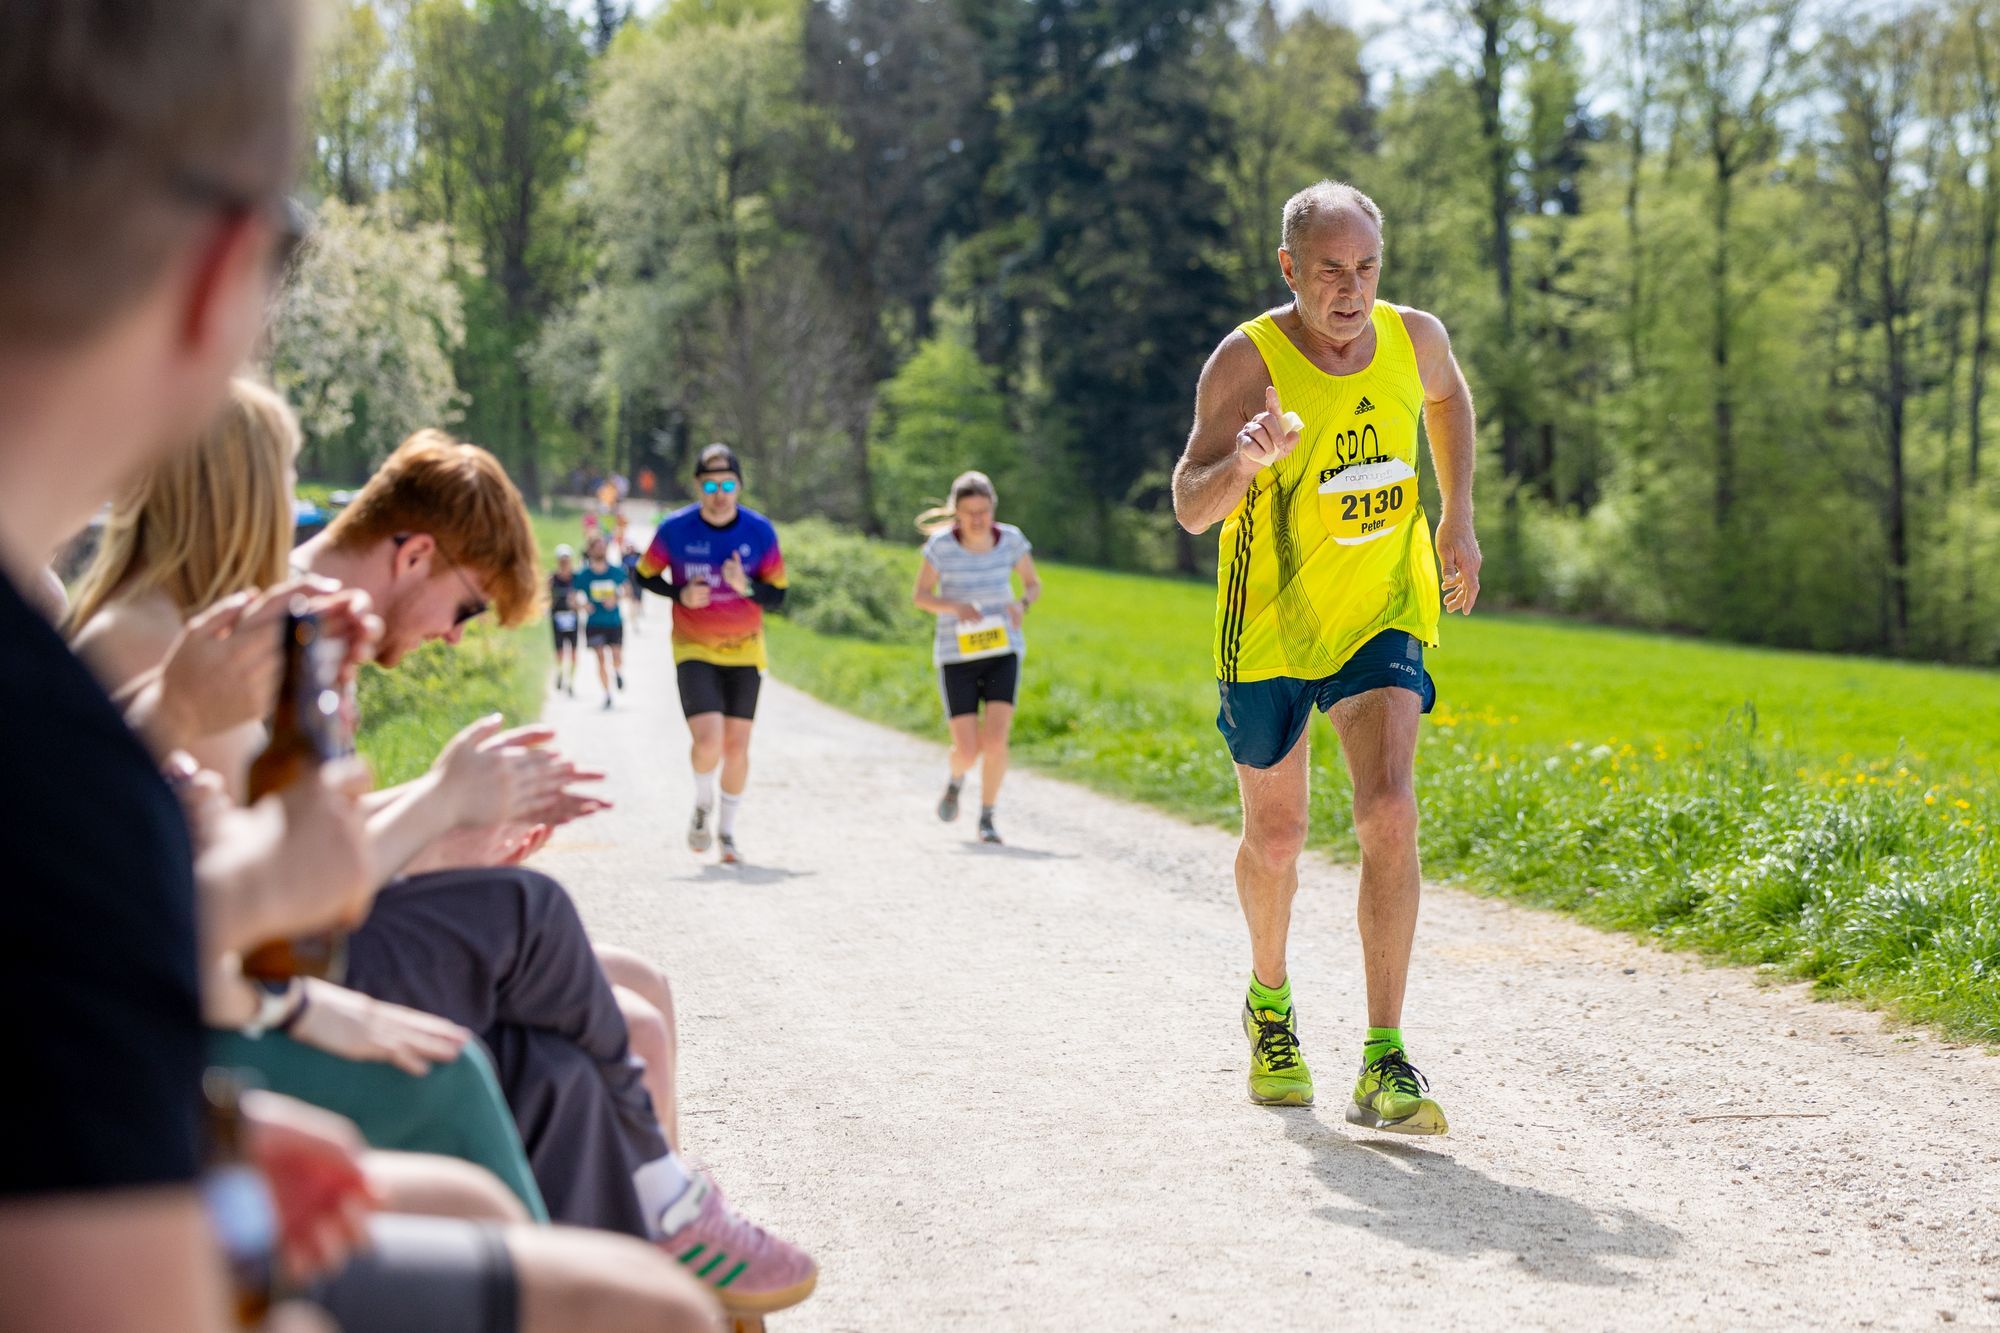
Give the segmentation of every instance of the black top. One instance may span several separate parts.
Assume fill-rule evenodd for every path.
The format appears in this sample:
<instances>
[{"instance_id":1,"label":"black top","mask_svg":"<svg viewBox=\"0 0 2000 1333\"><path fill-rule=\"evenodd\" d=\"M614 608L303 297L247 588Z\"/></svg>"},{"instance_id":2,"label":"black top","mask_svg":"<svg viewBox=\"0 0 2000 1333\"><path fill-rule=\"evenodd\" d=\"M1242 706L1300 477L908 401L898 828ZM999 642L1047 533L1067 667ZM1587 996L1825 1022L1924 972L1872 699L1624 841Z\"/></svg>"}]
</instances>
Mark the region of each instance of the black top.
<instances>
[{"instance_id":1,"label":"black top","mask_svg":"<svg viewBox=\"0 0 2000 1333\"><path fill-rule=\"evenodd\" d=\"M199 1163L199 1089L204 1043L199 1002L191 841L179 805L148 754L95 681L4 576L0 576L0 1065L12 1090L0 1096L0 1197L191 1181Z\"/></svg>"},{"instance_id":2,"label":"black top","mask_svg":"<svg viewBox=\"0 0 2000 1333\"><path fill-rule=\"evenodd\" d=\"M562 614L567 613L571 616L570 624L574 624L575 609L571 603L571 596L574 586L574 574L565 575L559 572L551 572L549 579L549 613L552 621Z\"/></svg>"}]
</instances>

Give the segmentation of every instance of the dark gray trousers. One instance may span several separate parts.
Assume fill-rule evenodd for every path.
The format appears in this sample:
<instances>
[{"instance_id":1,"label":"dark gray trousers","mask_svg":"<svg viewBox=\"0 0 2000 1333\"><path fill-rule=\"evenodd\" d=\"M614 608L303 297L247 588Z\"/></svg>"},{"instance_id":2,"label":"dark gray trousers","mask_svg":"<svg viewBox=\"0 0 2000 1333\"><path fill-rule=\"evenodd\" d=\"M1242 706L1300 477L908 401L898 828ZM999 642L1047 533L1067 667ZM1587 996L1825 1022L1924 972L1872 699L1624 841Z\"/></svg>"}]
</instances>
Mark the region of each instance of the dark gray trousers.
<instances>
[{"instance_id":1,"label":"dark gray trousers","mask_svg":"<svg viewBox=\"0 0 2000 1333\"><path fill-rule=\"evenodd\" d=\"M643 1066L631 1053L625 1021L573 904L561 886L548 876L516 866L436 872L395 880L378 894L368 919L350 938L346 984L366 994L451 1019L478 1034L490 1052L551 1215L558 1222L647 1236L646 1225L633 1186L633 1171L668 1152L642 1078Z\"/></svg>"}]
</instances>

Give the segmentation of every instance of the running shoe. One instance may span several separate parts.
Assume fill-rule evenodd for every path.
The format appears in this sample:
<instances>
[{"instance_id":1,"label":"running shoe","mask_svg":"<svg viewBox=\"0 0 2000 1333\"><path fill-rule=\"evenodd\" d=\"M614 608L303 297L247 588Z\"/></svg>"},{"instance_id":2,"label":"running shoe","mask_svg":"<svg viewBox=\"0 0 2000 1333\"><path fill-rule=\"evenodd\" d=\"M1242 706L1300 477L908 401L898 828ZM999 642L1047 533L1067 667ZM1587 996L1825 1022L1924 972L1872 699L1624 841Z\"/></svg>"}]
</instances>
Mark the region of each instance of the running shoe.
<instances>
[{"instance_id":1,"label":"running shoe","mask_svg":"<svg viewBox=\"0 0 2000 1333\"><path fill-rule=\"evenodd\" d=\"M788 1308L804 1300L815 1289L817 1265L802 1249L761 1229L730 1208L719 1186L702 1170L664 1216L658 1246L712 1290L717 1299L731 1315L761 1315Z\"/></svg>"},{"instance_id":2,"label":"running shoe","mask_svg":"<svg viewBox=\"0 0 2000 1333\"><path fill-rule=\"evenodd\" d=\"M1285 1013L1268 1009L1252 1010L1246 1000L1242 1025L1251 1044L1251 1066L1248 1077L1250 1100L1261 1105L1307 1106L1313 1104L1314 1092L1310 1073L1302 1057L1296 1032L1296 1006Z\"/></svg>"},{"instance_id":3,"label":"running shoe","mask_svg":"<svg viewBox=\"0 0 2000 1333\"><path fill-rule=\"evenodd\" d=\"M625 690L625 684L622 673L617 673L615 676L617 690L621 692Z\"/></svg>"},{"instance_id":4,"label":"running shoe","mask_svg":"<svg viewBox=\"0 0 2000 1333\"><path fill-rule=\"evenodd\" d=\"M1410 1135L1442 1135L1448 1132L1447 1120L1435 1101L1424 1095L1429 1089L1426 1078L1410 1064L1401 1048L1393 1048L1374 1061L1364 1063L1345 1117L1347 1122L1365 1128Z\"/></svg>"},{"instance_id":5,"label":"running shoe","mask_svg":"<svg viewBox=\"0 0 2000 1333\"><path fill-rule=\"evenodd\" d=\"M997 845L1002 844L1003 840L997 831L992 814L983 812L979 820L978 837L982 843Z\"/></svg>"},{"instance_id":6,"label":"running shoe","mask_svg":"<svg viewBox=\"0 0 2000 1333\"><path fill-rule=\"evenodd\" d=\"M946 788L937 805L937 814L941 821L954 822L959 813L960 787L958 783L950 783Z\"/></svg>"},{"instance_id":7,"label":"running shoe","mask_svg":"<svg viewBox=\"0 0 2000 1333\"><path fill-rule=\"evenodd\" d=\"M573 679L567 686L566 691L569 698L575 698L576 694Z\"/></svg>"},{"instance_id":8,"label":"running shoe","mask_svg":"<svg viewBox=\"0 0 2000 1333\"><path fill-rule=\"evenodd\" d=\"M710 812L705 806L698 804L694 807L688 828L687 840L690 850L698 854L706 852L712 844L712 833Z\"/></svg>"},{"instance_id":9,"label":"running shoe","mask_svg":"<svg viewBox=\"0 0 2000 1333\"><path fill-rule=\"evenodd\" d=\"M604 710L608 710L612 709L614 705L613 696L607 692L602 706Z\"/></svg>"},{"instance_id":10,"label":"running shoe","mask_svg":"<svg viewBox=\"0 0 2000 1333\"><path fill-rule=\"evenodd\" d=\"M740 864L742 858L732 834L720 834L719 839L719 863L726 865Z\"/></svg>"}]
</instances>

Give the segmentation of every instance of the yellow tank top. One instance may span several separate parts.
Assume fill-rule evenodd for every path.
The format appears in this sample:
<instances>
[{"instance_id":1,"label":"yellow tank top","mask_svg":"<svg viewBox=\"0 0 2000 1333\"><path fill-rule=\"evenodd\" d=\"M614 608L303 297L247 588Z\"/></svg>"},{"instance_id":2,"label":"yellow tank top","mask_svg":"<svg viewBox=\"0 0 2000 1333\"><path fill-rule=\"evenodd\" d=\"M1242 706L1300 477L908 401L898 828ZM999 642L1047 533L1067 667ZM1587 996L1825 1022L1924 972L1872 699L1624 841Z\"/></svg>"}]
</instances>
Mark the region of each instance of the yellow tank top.
<instances>
[{"instance_id":1,"label":"yellow tank top","mask_svg":"<svg viewBox=\"0 0 2000 1333\"><path fill-rule=\"evenodd\" d=\"M1435 648L1441 608L1440 583L1430 529L1420 505L1417 482L1417 430L1424 395L1412 345L1399 311L1378 300L1371 311L1377 346L1369 366L1350 375L1329 375L1309 361L1268 313L1238 327L1257 346L1284 409L1298 413L1304 423L1299 444L1287 458L1260 471L1221 529L1215 655L1219 680L1245 683L1277 677L1316 679L1336 673L1362 644L1382 631L1399 628Z\"/></svg>"}]
</instances>

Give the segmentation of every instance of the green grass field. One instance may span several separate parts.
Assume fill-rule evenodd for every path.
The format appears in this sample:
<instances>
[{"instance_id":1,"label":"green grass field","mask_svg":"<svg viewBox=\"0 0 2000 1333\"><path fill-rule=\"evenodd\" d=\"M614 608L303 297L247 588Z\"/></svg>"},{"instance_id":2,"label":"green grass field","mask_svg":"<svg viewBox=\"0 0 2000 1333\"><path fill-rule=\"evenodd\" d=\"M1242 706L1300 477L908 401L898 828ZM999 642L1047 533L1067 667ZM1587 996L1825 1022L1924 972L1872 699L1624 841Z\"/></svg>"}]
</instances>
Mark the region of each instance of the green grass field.
<instances>
[{"instance_id":1,"label":"green grass field","mask_svg":"<svg viewBox=\"0 0 2000 1333\"><path fill-rule=\"evenodd\" d=\"M1877 1003L1959 1037L2000 1042L2000 863L1990 832L2000 825L2000 787L1992 752L2000 731L2000 674L1736 647L1514 615L1450 619L1429 664L1441 689L1418 759L1427 870L1467 885L1569 910L1590 921L1815 980L1826 990ZM1014 752L1028 765L1224 827L1238 820L1233 773L1213 724L1216 701L1210 646L1214 589L1198 584L1046 565L1047 600L1034 611ZM927 735L943 736L926 637L887 643L832 636L780 621L771 630L777 675L866 716ZM1314 839L1351 855L1345 775L1329 728L1314 722Z\"/></svg>"}]
</instances>

